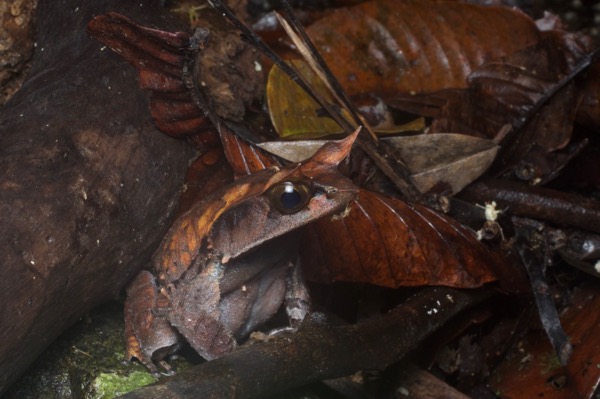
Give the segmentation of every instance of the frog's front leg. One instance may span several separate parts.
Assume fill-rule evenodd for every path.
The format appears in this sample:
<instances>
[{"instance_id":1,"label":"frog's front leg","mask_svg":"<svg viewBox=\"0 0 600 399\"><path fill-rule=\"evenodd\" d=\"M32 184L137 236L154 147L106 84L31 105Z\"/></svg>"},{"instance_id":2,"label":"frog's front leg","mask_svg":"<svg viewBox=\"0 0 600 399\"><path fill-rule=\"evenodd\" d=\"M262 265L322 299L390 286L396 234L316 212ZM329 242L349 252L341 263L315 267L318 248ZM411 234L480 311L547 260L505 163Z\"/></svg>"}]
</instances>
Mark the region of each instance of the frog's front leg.
<instances>
[{"instance_id":1,"label":"frog's front leg","mask_svg":"<svg viewBox=\"0 0 600 399\"><path fill-rule=\"evenodd\" d=\"M142 271L130 285L127 289L127 298L125 302L125 336L127 344L126 355L128 361L135 357L142 363L155 375L159 372L157 364L167 371L172 370L164 358L178 350L180 346L179 336L176 330L171 326L166 317L170 306L168 297L158 287L154 275L147 271Z\"/></svg>"},{"instance_id":2,"label":"frog's front leg","mask_svg":"<svg viewBox=\"0 0 600 399\"><path fill-rule=\"evenodd\" d=\"M299 256L298 256L288 272L286 280L285 309L290 323L290 327L295 330L299 327L302 322L310 312L311 308L311 303L309 291L304 279Z\"/></svg>"},{"instance_id":3,"label":"frog's front leg","mask_svg":"<svg viewBox=\"0 0 600 399\"><path fill-rule=\"evenodd\" d=\"M278 302L273 301L274 297L272 295L267 301L280 304L284 302L285 309L289 322L289 326L281 327L270 330L266 335L268 337L286 333L296 332L302 322L310 312L311 308L311 302L308 288L305 283L300 263L300 259L297 255L294 261L289 261L287 266L279 269L279 277L270 283L270 291L274 292L275 285L280 285L280 293ZM254 324L251 329L244 330L249 334L259 324ZM265 302L266 295L263 295L260 302ZM254 338L260 339L261 334L256 334ZM260 324L270 318L270 316L262 320ZM277 309L273 307L273 313Z\"/></svg>"}]
</instances>

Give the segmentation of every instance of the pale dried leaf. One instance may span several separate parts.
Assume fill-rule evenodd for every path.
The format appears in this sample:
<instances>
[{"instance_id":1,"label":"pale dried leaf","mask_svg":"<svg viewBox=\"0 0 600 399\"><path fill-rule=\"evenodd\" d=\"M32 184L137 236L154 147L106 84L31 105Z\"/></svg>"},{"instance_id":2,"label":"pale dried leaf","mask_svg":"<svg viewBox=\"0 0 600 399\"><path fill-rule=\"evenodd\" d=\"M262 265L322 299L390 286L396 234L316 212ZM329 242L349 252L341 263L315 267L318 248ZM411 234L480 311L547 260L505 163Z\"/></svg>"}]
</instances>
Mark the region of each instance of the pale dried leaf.
<instances>
[{"instance_id":1,"label":"pale dried leaf","mask_svg":"<svg viewBox=\"0 0 600 399\"><path fill-rule=\"evenodd\" d=\"M412 181L422 193L430 192L436 186L443 186L446 194L455 194L484 173L494 160L499 148L492 140L484 139L465 135L448 133L440 133L403 137L395 137L388 140L397 151L399 158L403 160L411 172Z\"/></svg>"},{"instance_id":2,"label":"pale dried leaf","mask_svg":"<svg viewBox=\"0 0 600 399\"><path fill-rule=\"evenodd\" d=\"M494 160L499 148L494 141L460 134L440 133L403 137L396 137L383 139L394 147L399 157L407 166L410 171L413 182L423 194L437 187L443 187L445 194L455 194L484 173ZM263 149L282 158L292 162L300 162L312 156L326 141L322 140L303 140L286 142L282 141L265 142L257 145Z\"/></svg>"}]
</instances>

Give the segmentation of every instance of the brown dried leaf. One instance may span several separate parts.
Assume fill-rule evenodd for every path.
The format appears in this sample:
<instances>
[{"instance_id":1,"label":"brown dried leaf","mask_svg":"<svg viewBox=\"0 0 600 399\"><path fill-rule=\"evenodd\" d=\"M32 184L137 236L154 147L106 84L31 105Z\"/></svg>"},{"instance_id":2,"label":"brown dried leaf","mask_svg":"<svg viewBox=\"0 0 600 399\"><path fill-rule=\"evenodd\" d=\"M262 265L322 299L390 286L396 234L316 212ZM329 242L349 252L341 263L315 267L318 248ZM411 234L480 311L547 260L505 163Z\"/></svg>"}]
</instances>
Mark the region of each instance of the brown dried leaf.
<instances>
[{"instance_id":1,"label":"brown dried leaf","mask_svg":"<svg viewBox=\"0 0 600 399\"><path fill-rule=\"evenodd\" d=\"M574 37L563 32L544 32L536 44L475 67L467 79L468 90L463 92L450 84L439 91L411 97L401 93L394 98L390 98L389 102L399 108L439 118L434 125L435 131L450 131L473 132L493 137L503 125L509 124L520 127L530 112L536 109L553 94L560 80L570 74L581 60L590 52L590 48L584 37ZM551 139L553 146L564 145L564 138Z\"/></svg>"},{"instance_id":2,"label":"brown dried leaf","mask_svg":"<svg viewBox=\"0 0 600 399\"><path fill-rule=\"evenodd\" d=\"M540 33L532 20L520 11L501 7L485 7L455 2L442 2L415 0L381 0L366 2L353 7L337 9L308 28L307 32L331 69L349 94L366 93L412 93L433 92L450 87L457 88L466 88L466 78L478 66L488 61L532 45L539 41Z\"/></svg>"},{"instance_id":3,"label":"brown dried leaf","mask_svg":"<svg viewBox=\"0 0 600 399\"><path fill-rule=\"evenodd\" d=\"M261 149L246 142L233 133L225 125L219 125L219 131L224 151L228 161L232 168L236 177L247 175L272 166L281 166L274 157L269 154L264 153Z\"/></svg>"},{"instance_id":4,"label":"brown dried leaf","mask_svg":"<svg viewBox=\"0 0 600 399\"><path fill-rule=\"evenodd\" d=\"M309 226L303 253L304 269L309 279L322 282L342 281L363 282L389 287L428 285L443 285L457 287L476 287L496 279L498 270L507 267L504 255L491 250L477 240L474 234L458 223L419 205L410 205L396 199L361 190L357 200L352 203L347 214L343 218L321 220Z\"/></svg>"},{"instance_id":5,"label":"brown dried leaf","mask_svg":"<svg viewBox=\"0 0 600 399\"><path fill-rule=\"evenodd\" d=\"M542 32L531 19L515 10L446 2L372 1L347 9L337 10L307 29L340 81L350 93L374 92L382 95L387 102L405 110L439 118L432 125L433 132L458 132L493 138L506 124L514 127L509 142L503 143L503 156L498 164L500 171L525 169L530 180L538 183L548 181L578 152L577 148L565 149L570 141L580 97L573 84L565 84L567 77L579 71L579 64L591 50L588 37L556 30ZM582 118L593 122L595 96L588 92Z\"/></svg>"},{"instance_id":6,"label":"brown dried leaf","mask_svg":"<svg viewBox=\"0 0 600 399\"><path fill-rule=\"evenodd\" d=\"M140 86L152 91L151 111L158 127L166 133L178 137L192 136L206 128L208 119L214 124L221 120L240 122L244 116L248 105L261 97L264 84L264 75L258 67L254 49L242 41L237 31L214 9L208 7L198 16L202 21L202 31L196 31L197 36L192 37L186 32L168 32L144 27L117 13L110 13L96 17L88 24L88 32L99 41L108 46L136 68L139 74ZM201 55L192 54L201 47Z\"/></svg>"},{"instance_id":7,"label":"brown dried leaf","mask_svg":"<svg viewBox=\"0 0 600 399\"><path fill-rule=\"evenodd\" d=\"M521 123L520 119L525 117L539 102L547 99L547 93L551 92L561 79L570 73L575 66L567 62L567 49L559 42L555 36L545 35L544 40L535 45L483 65L475 70L468 78L469 90L473 99L469 105L475 109L472 113L478 112L480 118L484 117L484 123L491 125L487 133L493 135L497 132L499 125L509 123L515 126ZM564 139L558 139L558 143L548 145L556 147L564 144Z\"/></svg>"}]
</instances>

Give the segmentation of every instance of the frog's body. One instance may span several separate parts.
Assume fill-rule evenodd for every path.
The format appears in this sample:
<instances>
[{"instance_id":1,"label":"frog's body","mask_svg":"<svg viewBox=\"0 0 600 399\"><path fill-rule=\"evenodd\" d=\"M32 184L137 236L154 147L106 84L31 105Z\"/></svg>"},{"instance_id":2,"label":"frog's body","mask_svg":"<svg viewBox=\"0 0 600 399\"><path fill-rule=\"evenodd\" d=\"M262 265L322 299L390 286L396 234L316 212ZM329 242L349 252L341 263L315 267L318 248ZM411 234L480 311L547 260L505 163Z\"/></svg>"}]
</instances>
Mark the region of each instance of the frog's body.
<instances>
[{"instance_id":1,"label":"frog's body","mask_svg":"<svg viewBox=\"0 0 600 399\"><path fill-rule=\"evenodd\" d=\"M208 359L220 356L236 348L236 340L247 335L257 326L271 317L282 303L286 290L286 277L295 266L297 240L289 236L293 231L310 222L344 209L357 193L357 187L339 173L336 166L349 152L356 133L344 140L327 144L307 161L280 169L272 168L239 179L233 185L223 188L195 206L177 220L167 234L154 259L153 273L143 270L129 287L125 311L128 358L136 357L152 371L157 371L156 362L165 366L164 357L178 349L182 335L200 355Z\"/></svg>"}]
</instances>

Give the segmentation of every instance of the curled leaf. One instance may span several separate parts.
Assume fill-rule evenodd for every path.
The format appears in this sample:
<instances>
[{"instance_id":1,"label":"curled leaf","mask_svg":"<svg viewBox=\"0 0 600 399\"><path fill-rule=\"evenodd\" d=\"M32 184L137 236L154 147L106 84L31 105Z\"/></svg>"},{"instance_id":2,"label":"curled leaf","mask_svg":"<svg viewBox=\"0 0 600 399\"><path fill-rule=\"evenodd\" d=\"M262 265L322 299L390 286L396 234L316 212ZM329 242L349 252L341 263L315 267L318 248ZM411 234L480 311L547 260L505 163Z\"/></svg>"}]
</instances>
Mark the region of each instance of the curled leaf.
<instances>
[{"instance_id":1,"label":"curled leaf","mask_svg":"<svg viewBox=\"0 0 600 399\"><path fill-rule=\"evenodd\" d=\"M194 102L181 79L181 73L184 62L184 51L188 46L189 34L182 32L170 32L147 28L138 24L126 17L117 13L113 12L97 16L88 24L88 31L91 36L120 55L138 71L140 88L147 89L152 92L150 107L152 116L158 128L166 134L177 137L188 137L194 135L208 127L208 122L202 111Z\"/></svg>"},{"instance_id":2,"label":"curled leaf","mask_svg":"<svg viewBox=\"0 0 600 399\"><path fill-rule=\"evenodd\" d=\"M502 143L503 151L498 163L500 171L512 170L519 177L537 184L550 180L573 155L575 150L569 148L580 97L573 79L589 65L595 53L589 53L584 42L579 42L557 35L546 34L540 43L481 66L468 77L469 89L454 94L441 109L441 113L432 126L433 131L459 130L463 132L483 134L489 137L495 135L504 125L512 125L512 131Z\"/></svg>"}]
</instances>

